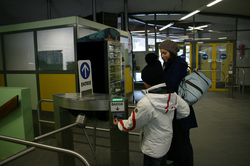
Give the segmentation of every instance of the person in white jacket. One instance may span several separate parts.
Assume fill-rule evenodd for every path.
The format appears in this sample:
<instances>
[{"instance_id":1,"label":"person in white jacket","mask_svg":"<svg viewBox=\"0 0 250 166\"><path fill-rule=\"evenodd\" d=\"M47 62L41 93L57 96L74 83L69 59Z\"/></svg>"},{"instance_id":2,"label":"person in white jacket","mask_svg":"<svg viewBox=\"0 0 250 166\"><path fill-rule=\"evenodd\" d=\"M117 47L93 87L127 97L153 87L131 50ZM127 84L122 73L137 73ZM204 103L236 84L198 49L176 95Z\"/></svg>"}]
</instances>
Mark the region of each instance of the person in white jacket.
<instances>
[{"instance_id":1,"label":"person in white jacket","mask_svg":"<svg viewBox=\"0 0 250 166\"><path fill-rule=\"evenodd\" d=\"M173 133L172 132L172 122L176 110L177 119L186 118L189 114L189 107L187 103L174 92L174 91L167 87L163 80L163 70L157 54L150 53L145 56L145 58L147 65L142 71L142 79L147 89L141 91L145 96L138 103L136 108L132 112L130 117L126 120L119 121L116 117L112 123L117 126L119 130L124 131L132 131L141 128L140 137L140 147L144 155L143 164L145 166L167 166L167 153L170 147Z\"/></svg>"}]
</instances>

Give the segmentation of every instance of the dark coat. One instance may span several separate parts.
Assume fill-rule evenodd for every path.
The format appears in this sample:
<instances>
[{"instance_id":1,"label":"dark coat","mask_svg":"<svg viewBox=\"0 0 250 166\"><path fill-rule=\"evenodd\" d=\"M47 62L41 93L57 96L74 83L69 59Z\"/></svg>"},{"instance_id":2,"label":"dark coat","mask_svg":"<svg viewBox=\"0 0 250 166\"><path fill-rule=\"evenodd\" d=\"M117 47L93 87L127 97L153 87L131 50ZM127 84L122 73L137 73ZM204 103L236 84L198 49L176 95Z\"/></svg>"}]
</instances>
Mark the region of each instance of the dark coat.
<instances>
[{"instance_id":1,"label":"dark coat","mask_svg":"<svg viewBox=\"0 0 250 166\"><path fill-rule=\"evenodd\" d=\"M181 58L181 57L178 56L171 60L165 64L164 71L164 81L168 87L169 87L177 93L178 93L178 87L181 81L187 74L187 66ZM197 123L193 107L191 105L190 107L190 115L186 118L182 119L182 123L184 131L185 130L189 130L190 128L194 128L198 126Z\"/></svg>"}]
</instances>

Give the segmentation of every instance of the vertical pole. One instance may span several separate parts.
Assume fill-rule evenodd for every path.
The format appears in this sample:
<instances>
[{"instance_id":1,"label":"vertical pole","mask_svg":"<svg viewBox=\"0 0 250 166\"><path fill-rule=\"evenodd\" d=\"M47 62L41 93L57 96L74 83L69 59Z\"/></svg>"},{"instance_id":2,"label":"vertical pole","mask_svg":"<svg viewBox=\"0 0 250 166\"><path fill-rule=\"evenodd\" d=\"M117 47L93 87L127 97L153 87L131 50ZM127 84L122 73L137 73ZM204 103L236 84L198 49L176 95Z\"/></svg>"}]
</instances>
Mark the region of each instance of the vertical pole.
<instances>
[{"instance_id":1,"label":"vertical pole","mask_svg":"<svg viewBox=\"0 0 250 166\"><path fill-rule=\"evenodd\" d=\"M234 68L233 61L230 61L229 63L228 78L228 96L229 98L233 98L233 83L234 85L233 80L233 72Z\"/></svg>"},{"instance_id":2,"label":"vertical pole","mask_svg":"<svg viewBox=\"0 0 250 166\"><path fill-rule=\"evenodd\" d=\"M145 25L145 45L146 51L145 49L146 53L149 49L148 46L148 23L146 20Z\"/></svg>"},{"instance_id":3,"label":"vertical pole","mask_svg":"<svg viewBox=\"0 0 250 166\"><path fill-rule=\"evenodd\" d=\"M126 0L124 0L124 30L127 31L128 31L128 1Z\"/></svg>"},{"instance_id":4,"label":"vertical pole","mask_svg":"<svg viewBox=\"0 0 250 166\"><path fill-rule=\"evenodd\" d=\"M113 125L113 121L114 117L118 117L119 120L126 119L128 118L128 99L126 98L121 98L117 100L116 99L112 99L110 102L110 110L109 114L110 128L110 142L111 162L111 166L118 166L116 165L123 166L128 166L130 162L129 161L129 136L128 132L123 132L121 131L117 128L118 127Z\"/></svg>"},{"instance_id":5,"label":"vertical pole","mask_svg":"<svg viewBox=\"0 0 250 166\"><path fill-rule=\"evenodd\" d=\"M92 9L93 17L93 21L96 22L96 0L92 0Z\"/></svg>"},{"instance_id":6,"label":"vertical pole","mask_svg":"<svg viewBox=\"0 0 250 166\"><path fill-rule=\"evenodd\" d=\"M71 124L70 114L68 110L59 106L60 100L57 96L53 95L54 114L55 122L55 129L59 129L66 126ZM57 146L61 148L69 149L70 150L74 150L73 137L72 129L68 129L56 134L56 138L57 142ZM58 156L58 162L59 166L75 166L75 161L74 157L59 153Z\"/></svg>"},{"instance_id":7,"label":"vertical pole","mask_svg":"<svg viewBox=\"0 0 250 166\"><path fill-rule=\"evenodd\" d=\"M47 19L51 19L51 0L47 0Z\"/></svg>"},{"instance_id":8,"label":"vertical pole","mask_svg":"<svg viewBox=\"0 0 250 166\"><path fill-rule=\"evenodd\" d=\"M154 32L155 46L155 51L157 48L156 49L157 36L157 30L156 21L157 17L156 19L156 12L154 15L154 23L155 21L154 26Z\"/></svg>"}]
</instances>

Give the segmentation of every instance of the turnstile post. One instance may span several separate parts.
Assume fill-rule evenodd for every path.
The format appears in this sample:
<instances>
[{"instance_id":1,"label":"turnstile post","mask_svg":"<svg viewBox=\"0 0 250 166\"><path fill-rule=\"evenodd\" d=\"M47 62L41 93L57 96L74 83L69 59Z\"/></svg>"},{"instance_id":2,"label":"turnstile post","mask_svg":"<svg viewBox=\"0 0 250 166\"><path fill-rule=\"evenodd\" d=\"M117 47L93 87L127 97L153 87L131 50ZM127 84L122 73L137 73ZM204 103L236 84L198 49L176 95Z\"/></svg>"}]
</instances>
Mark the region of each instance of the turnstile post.
<instances>
[{"instance_id":1,"label":"turnstile post","mask_svg":"<svg viewBox=\"0 0 250 166\"><path fill-rule=\"evenodd\" d=\"M123 166L129 166L129 133L127 132L123 132L118 129L117 126L113 125L113 119L117 116L118 120L127 119L128 117L128 99L126 98L114 98L110 100L110 112L109 116L110 126L110 141L111 161L111 166L118 166L116 165Z\"/></svg>"}]
</instances>

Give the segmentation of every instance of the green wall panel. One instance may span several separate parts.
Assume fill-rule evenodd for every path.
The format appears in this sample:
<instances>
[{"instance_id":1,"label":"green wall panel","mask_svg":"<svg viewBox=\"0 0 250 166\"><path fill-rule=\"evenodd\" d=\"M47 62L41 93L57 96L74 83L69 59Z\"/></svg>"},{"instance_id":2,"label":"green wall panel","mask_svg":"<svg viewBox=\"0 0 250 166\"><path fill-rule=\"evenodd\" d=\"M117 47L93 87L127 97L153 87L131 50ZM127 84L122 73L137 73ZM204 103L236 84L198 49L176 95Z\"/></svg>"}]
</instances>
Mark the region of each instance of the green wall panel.
<instances>
[{"instance_id":1,"label":"green wall panel","mask_svg":"<svg viewBox=\"0 0 250 166\"><path fill-rule=\"evenodd\" d=\"M7 87L29 87L30 89L31 97L31 101L32 109L35 110L37 109L38 98L37 91L37 86L36 75L34 74L8 74L6 75L7 83Z\"/></svg>"},{"instance_id":2,"label":"green wall panel","mask_svg":"<svg viewBox=\"0 0 250 166\"><path fill-rule=\"evenodd\" d=\"M0 87L0 106L1 106L17 95L18 95L18 108L13 110L8 114L1 119L0 122L0 135L2 135L21 139L29 141L33 141L34 139L33 119L31 106L31 102L30 89L28 88L5 87ZM9 142L0 140L0 161L11 156L16 153L17 153L26 148L26 146Z\"/></svg>"}]
</instances>

